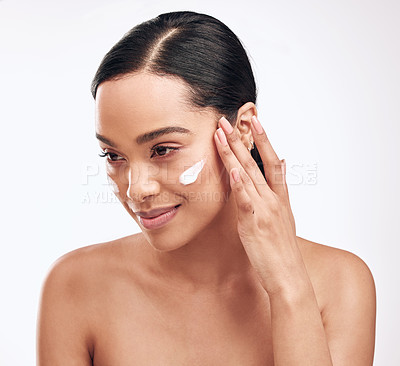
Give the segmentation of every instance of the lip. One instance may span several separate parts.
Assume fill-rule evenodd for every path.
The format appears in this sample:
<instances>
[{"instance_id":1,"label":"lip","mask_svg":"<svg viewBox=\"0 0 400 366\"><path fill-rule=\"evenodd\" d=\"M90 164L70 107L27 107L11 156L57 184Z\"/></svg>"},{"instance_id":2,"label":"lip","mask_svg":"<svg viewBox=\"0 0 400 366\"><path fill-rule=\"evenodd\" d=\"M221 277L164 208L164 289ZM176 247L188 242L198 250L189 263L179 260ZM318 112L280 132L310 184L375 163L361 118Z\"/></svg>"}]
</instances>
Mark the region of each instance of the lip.
<instances>
[{"instance_id":1,"label":"lip","mask_svg":"<svg viewBox=\"0 0 400 366\"><path fill-rule=\"evenodd\" d=\"M172 210L175 207L179 205L175 205L173 206L165 207L153 209L148 211L134 211L136 215L140 216L144 218L153 218L167 212Z\"/></svg>"},{"instance_id":2,"label":"lip","mask_svg":"<svg viewBox=\"0 0 400 366\"><path fill-rule=\"evenodd\" d=\"M146 217L137 213L140 223L147 229L156 229L161 227L165 225L173 219L177 213L178 209L179 209L180 205L174 206L168 208L153 210L146 213L146 216L150 216L150 214L154 216L154 212L162 212L158 214L160 215L150 218Z\"/></svg>"}]
</instances>

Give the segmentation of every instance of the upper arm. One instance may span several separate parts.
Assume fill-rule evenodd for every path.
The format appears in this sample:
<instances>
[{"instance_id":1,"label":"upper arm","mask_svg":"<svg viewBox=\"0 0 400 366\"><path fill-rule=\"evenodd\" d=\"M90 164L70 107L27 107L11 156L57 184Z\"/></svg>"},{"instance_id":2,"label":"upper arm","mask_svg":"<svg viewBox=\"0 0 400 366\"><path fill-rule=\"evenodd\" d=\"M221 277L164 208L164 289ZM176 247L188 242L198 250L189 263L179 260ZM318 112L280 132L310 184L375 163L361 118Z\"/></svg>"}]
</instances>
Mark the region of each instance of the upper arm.
<instances>
[{"instance_id":1,"label":"upper arm","mask_svg":"<svg viewBox=\"0 0 400 366\"><path fill-rule=\"evenodd\" d=\"M84 296L82 296L82 285L79 276L79 270L73 258L67 254L56 261L47 275L42 287L37 324L37 366L87 366L92 365L90 354L88 347L88 328L87 321L83 307L84 301Z\"/></svg>"},{"instance_id":2,"label":"upper arm","mask_svg":"<svg viewBox=\"0 0 400 366\"><path fill-rule=\"evenodd\" d=\"M349 252L342 251L340 256L336 257L332 266L333 270L329 279L330 283L329 290L329 299L323 311L322 316L333 363L334 366L365 366L373 364L375 339L376 305L376 291L373 277L367 265L357 256Z\"/></svg>"}]
</instances>

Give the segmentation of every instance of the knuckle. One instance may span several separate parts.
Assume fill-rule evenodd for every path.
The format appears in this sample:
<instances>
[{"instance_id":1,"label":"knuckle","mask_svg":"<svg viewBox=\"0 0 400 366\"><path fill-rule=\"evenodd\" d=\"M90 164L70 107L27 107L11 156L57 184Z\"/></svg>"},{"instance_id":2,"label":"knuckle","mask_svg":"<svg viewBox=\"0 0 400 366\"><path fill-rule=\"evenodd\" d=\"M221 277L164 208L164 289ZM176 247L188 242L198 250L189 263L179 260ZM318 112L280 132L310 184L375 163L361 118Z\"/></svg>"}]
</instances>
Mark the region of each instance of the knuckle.
<instances>
[{"instance_id":1,"label":"knuckle","mask_svg":"<svg viewBox=\"0 0 400 366\"><path fill-rule=\"evenodd\" d=\"M231 155L231 150L229 148L225 148L221 150L223 151L221 152L224 157L230 157Z\"/></svg>"},{"instance_id":2,"label":"knuckle","mask_svg":"<svg viewBox=\"0 0 400 366\"><path fill-rule=\"evenodd\" d=\"M277 215L279 213L280 207L280 203L278 199L274 198L269 203L269 210L273 216Z\"/></svg>"},{"instance_id":3,"label":"knuckle","mask_svg":"<svg viewBox=\"0 0 400 366\"><path fill-rule=\"evenodd\" d=\"M276 161L275 159L273 163L274 171L277 173L281 173L281 171L282 167L281 169L282 164L278 158Z\"/></svg>"},{"instance_id":4,"label":"knuckle","mask_svg":"<svg viewBox=\"0 0 400 366\"><path fill-rule=\"evenodd\" d=\"M256 163L254 159L250 157L251 158L245 159L245 161L243 163L244 168L249 171L251 171L257 169L258 169L257 163Z\"/></svg>"},{"instance_id":5,"label":"knuckle","mask_svg":"<svg viewBox=\"0 0 400 366\"><path fill-rule=\"evenodd\" d=\"M240 192L244 189L242 184L239 182L233 182L232 189L232 190L236 192Z\"/></svg>"},{"instance_id":6,"label":"knuckle","mask_svg":"<svg viewBox=\"0 0 400 366\"><path fill-rule=\"evenodd\" d=\"M250 201L246 201L242 203L239 206L240 210L247 213L252 213L253 211L253 205Z\"/></svg>"},{"instance_id":7,"label":"knuckle","mask_svg":"<svg viewBox=\"0 0 400 366\"><path fill-rule=\"evenodd\" d=\"M251 183L251 179L250 178L246 172L242 172L241 175L242 178L245 183L247 184Z\"/></svg>"},{"instance_id":8,"label":"knuckle","mask_svg":"<svg viewBox=\"0 0 400 366\"><path fill-rule=\"evenodd\" d=\"M258 228L261 230L268 229L272 229L274 225L273 215L272 214L269 210L265 210L263 213L262 217L260 217L257 223Z\"/></svg>"},{"instance_id":9,"label":"knuckle","mask_svg":"<svg viewBox=\"0 0 400 366\"><path fill-rule=\"evenodd\" d=\"M264 144L268 142L268 139L265 132L261 133L263 134L257 136L257 139L259 143Z\"/></svg>"},{"instance_id":10,"label":"knuckle","mask_svg":"<svg viewBox=\"0 0 400 366\"><path fill-rule=\"evenodd\" d=\"M228 135L229 140L233 143L237 143L239 139L238 133L235 130L232 134Z\"/></svg>"},{"instance_id":11,"label":"knuckle","mask_svg":"<svg viewBox=\"0 0 400 366\"><path fill-rule=\"evenodd\" d=\"M232 189L238 193L242 191L244 189L242 185L242 183L241 185L238 181L238 183L235 183L232 188Z\"/></svg>"}]
</instances>

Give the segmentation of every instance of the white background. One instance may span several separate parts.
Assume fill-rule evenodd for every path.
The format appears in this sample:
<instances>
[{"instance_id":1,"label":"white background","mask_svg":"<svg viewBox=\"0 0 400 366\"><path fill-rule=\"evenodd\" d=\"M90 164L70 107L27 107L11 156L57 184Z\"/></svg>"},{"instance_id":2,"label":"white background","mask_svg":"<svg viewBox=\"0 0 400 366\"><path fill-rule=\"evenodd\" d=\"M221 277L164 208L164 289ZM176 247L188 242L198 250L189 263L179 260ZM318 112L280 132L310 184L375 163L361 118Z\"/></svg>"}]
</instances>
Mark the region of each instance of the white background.
<instances>
[{"instance_id":1,"label":"white background","mask_svg":"<svg viewBox=\"0 0 400 366\"><path fill-rule=\"evenodd\" d=\"M51 264L61 255L79 247L102 242L138 232L139 228L112 195L105 178L103 162L97 155L100 151L94 136L94 106L90 91L90 82L104 54L134 25L164 12L179 10L192 10L213 15L227 24L242 40L251 57L259 88L258 104L261 121L279 157L287 160L287 179L298 235L307 239L353 252L366 262L374 275L377 291L377 329L375 366L399 365L398 339L400 298L399 291L399 192L400 53L399 30L400 2L387 0L225 1L108 1L104 0L32 1L0 0L0 95L2 200L0 275L0 365L25 365L35 364L36 317L42 281Z\"/></svg>"}]
</instances>

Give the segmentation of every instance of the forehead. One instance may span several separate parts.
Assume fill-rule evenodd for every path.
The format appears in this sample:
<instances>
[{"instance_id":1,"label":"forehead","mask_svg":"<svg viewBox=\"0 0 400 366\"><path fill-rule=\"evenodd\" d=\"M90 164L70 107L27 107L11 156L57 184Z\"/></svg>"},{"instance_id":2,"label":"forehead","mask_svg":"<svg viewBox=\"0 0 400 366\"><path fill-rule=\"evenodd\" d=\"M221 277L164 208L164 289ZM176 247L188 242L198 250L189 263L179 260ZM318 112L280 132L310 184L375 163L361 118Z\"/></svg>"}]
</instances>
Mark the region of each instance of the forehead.
<instances>
[{"instance_id":1,"label":"forehead","mask_svg":"<svg viewBox=\"0 0 400 366\"><path fill-rule=\"evenodd\" d=\"M185 128L196 134L215 128L216 115L215 111L209 108L198 108L189 103L189 90L187 84L182 80L176 77L167 77L144 73L137 73L115 80L103 82L98 88L96 96L96 108L95 113L96 133L105 136L111 140L119 141L127 139L131 141L141 135L157 129L172 126L177 126Z\"/></svg>"},{"instance_id":2,"label":"forehead","mask_svg":"<svg viewBox=\"0 0 400 366\"><path fill-rule=\"evenodd\" d=\"M104 82L98 87L96 98L96 121L100 123L105 123L109 120L122 120L126 118L130 120L145 119L159 120L184 113L194 109L190 107L188 98L189 94L187 85L179 78L157 76L152 74L144 73L139 73L125 76L117 80L112 80Z\"/></svg>"}]
</instances>

